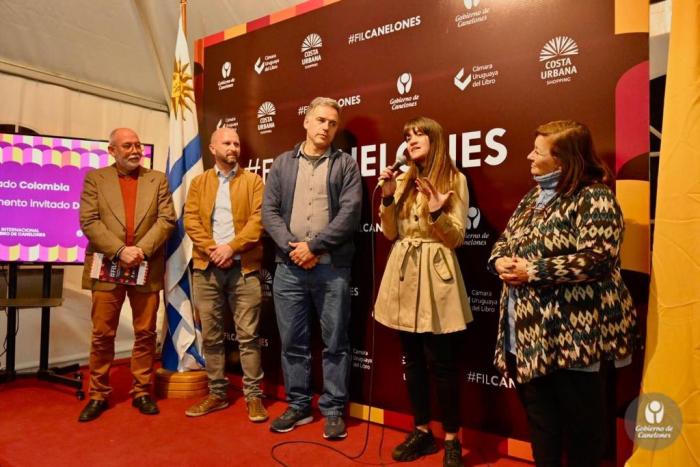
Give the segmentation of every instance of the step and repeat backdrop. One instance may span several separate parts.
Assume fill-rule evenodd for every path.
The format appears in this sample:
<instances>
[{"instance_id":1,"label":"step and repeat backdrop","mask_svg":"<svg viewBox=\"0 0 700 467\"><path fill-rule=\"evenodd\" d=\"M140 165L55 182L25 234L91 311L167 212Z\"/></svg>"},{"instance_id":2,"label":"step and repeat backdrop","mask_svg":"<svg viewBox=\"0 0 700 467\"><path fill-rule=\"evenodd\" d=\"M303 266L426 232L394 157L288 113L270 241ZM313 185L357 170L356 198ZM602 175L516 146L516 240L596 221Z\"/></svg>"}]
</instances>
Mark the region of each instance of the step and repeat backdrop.
<instances>
[{"instance_id":1,"label":"step and repeat backdrop","mask_svg":"<svg viewBox=\"0 0 700 467\"><path fill-rule=\"evenodd\" d=\"M556 119L575 119L590 125L599 152L619 174L632 163L636 168L628 178L644 179L648 147L647 34L626 30L615 1L541 0L536 1L478 0L345 0L336 2L311 2L222 32L198 41L196 79L203 142L218 126L236 127L243 143L243 166L265 178L275 157L304 139L303 118L308 103L316 96L332 96L343 105L340 128L335 144L355 157L363 179L365 194L362 219L355 238L357 249L352 286L353 312L351 330L353 344L352 401L374 405L398 413L410 413L403 377L402 358L397 333L372 322L371 308L391 244L382 236L376 215L379 199L371 199L379 172L405 150L402 134L403 123L418 114L433 118L443 124L452 157L468 179L470 200L464 244L457 251L475 317L461 341L460 381L462 422L469 427L524 439L527 428L511 380L498 375L492 364L500 282L485 270L490 249L521 197L533 185L526 156L533 146L533 131L539 124ZM265 371L269 382L281 384L278 338L271 295L274 268L272 247L268 240L264 278L263 338ZM628 372L629 389L612 395L615 405L624 404L637 395L638 371ZM316 359L315 383L321 389L320 358ZM642 289L648 276L637 267ZM374 372L374 390L369 394L370 372ZM211 157L204 146L204 159L211 166ZM320 357L320 343L317 339L315 356Z\"/></svg>"}]
</instances>

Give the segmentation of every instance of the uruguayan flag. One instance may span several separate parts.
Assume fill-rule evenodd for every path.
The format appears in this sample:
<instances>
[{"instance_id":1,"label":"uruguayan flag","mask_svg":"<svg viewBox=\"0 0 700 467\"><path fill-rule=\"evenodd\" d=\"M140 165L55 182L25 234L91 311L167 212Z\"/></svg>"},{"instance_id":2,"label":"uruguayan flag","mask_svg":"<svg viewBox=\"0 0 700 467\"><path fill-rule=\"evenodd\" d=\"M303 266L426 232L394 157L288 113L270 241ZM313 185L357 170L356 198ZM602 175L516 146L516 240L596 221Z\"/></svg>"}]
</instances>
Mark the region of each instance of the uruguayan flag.
<instances>
[{"instance_id":1,"label":"uruguayan flag","mask_svg":"<svg viewBox=\"0 0 700 467\"><path fill-rule=\"evenodd\" d=\"M191 280L188 265L191 259L192 243L184 231L183 214L187 191L192 180L203 171L201 159L196 109L194 99L193 76L193 67L190 62L188 48L181 17L176 44L174 68L172 78L170 117L169 151L166 171L172 193L177 219L177 229L167 243L167 252L165 290L167 333L163 347L162 356L163 368L181 371L204 367L204 361L201 355L201 328L194 318L194 309L191 299Z\"/></svg>"}]
</instances>

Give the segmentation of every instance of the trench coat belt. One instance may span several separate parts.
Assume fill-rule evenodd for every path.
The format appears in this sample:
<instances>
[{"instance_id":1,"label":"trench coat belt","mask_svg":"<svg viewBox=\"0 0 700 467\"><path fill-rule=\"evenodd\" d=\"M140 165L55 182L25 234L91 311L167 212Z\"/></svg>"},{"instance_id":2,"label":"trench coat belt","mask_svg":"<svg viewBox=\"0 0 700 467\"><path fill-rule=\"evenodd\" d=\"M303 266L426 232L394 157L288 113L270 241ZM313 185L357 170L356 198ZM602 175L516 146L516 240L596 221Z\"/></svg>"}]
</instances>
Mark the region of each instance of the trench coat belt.
<instances>
[{"instance_id":1,"label":"trench coat belt","mask_svg":"<svg viewBox=\"0 0 700 467\"><path fill-rule=\"evenodd\" d=\"M401 249L398 253L401 255L399 275L400 280L404 281L405 272L408 262L408 260L414 250L420 251L423 243L441 243L437 240L416 238L405 238L400 240L396 244L396 246Z\"/></svg>"}]
</instances>

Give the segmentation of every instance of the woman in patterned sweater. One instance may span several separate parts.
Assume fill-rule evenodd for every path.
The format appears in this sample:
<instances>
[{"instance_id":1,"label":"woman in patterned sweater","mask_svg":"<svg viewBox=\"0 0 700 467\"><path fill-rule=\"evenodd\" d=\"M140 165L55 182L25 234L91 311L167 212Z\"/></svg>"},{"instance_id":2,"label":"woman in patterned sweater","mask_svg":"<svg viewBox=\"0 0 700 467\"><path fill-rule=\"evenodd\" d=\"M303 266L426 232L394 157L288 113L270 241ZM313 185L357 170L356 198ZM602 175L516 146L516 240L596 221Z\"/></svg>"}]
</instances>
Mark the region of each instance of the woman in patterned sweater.
<instances>
[{"instance_id":1,"label":"woman in patterned sweater","mask_svg":"<svg viewBox=\"0 0 700 467\"><path fill-rule=\"evenodd\" d=\"M601 463L604 444L604 383L600 370L601 362L612 361L619 367L630 362L636 334L636 315L630 295L621 278L620 251L624 228L622 214L614 194L605 184L611 181L610 171L595 152L589 128L575 121L554 121L537 128L533 151L526 157L531 163L531 172L537 184L520 202L492 251L489 267L504 283L501 299L495 362L497 368L516 377L518 394L527 413L535 460L538 466L560 466L564 444L568 447L569 465L593 466Z\"/></svg>"}]
</instances>

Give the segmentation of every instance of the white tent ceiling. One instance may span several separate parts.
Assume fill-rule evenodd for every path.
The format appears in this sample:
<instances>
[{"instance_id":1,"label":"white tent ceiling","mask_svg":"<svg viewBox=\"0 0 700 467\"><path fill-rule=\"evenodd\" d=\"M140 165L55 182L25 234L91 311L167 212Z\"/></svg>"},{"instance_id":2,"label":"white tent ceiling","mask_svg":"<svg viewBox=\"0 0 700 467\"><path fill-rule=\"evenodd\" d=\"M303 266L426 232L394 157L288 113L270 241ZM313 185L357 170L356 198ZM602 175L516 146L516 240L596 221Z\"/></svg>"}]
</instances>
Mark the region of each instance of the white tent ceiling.
<instances>
[{"instance_id":1,"label":"white tent ceiling","mask_svg":"<svg viewBox=\"0 0 700 467\"><path fill-rule=\"evenodd\" d=\"M180 4L180 0L0 0L0 72L17 75L163 111L167 109L167 99ZM191 54L195 40L237 25L295 5L302 0L187 0L188 37ZM664 0L651 5L651 43L653 55L665 57L670 21L670 0ZM665 59L652 64L652 77L665 73Z\"/></svg>"},{"instance_id":2,"label":"white tent ceiling","mask_svg":"<svg viewBox=\"0 0 700 467\"><path fill-rule=\"evenodd\" d=\"M0 0L0 72L18 75L159 110L166 110L180 5L180 0ZM191 56L195 40L300 3L300 0L188 0L187 5L188 38Z\"/></svg>"}]
</instances>

